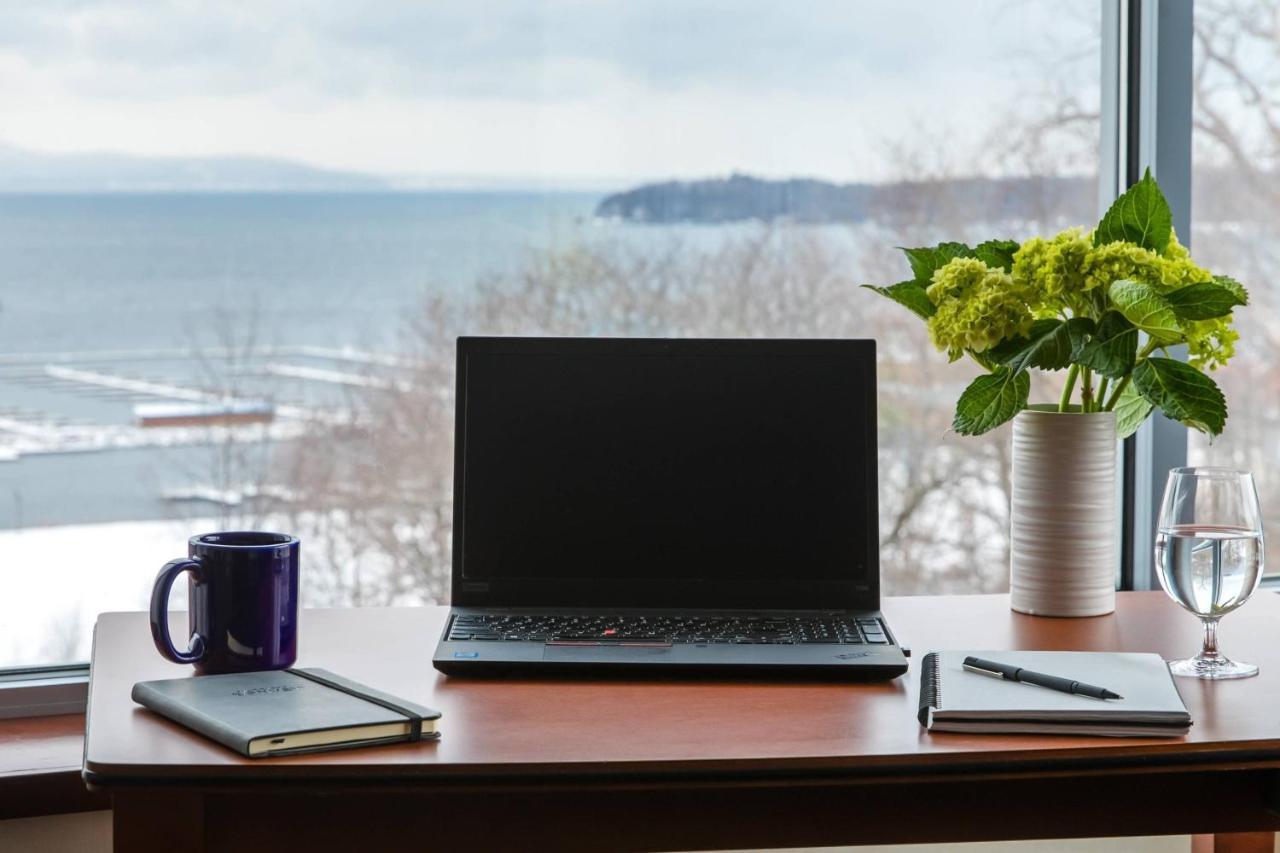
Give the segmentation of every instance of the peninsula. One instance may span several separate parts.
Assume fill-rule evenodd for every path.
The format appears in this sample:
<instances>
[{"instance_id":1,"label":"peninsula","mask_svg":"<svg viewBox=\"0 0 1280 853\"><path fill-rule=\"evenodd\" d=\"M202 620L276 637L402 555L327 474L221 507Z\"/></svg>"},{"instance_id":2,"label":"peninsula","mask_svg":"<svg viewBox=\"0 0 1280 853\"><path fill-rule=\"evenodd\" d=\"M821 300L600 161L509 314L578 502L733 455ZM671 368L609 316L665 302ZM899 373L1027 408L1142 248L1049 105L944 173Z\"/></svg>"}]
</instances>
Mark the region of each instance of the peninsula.
<instances>
[{"instance_id":1,"label":"peninsula","mask_svg":"<svg viewBox=\"0 0 1280 853\"><path fill-rule=\"evenodd\" d=\"M944 208L950 214L989 221L1040 218L1045 212L1090 209L1096 205L1097 180L1092 177L1053 177L961 178L938 181L884 183L836 183L812 179L769 180L735 173L728 178L650 183L604 197L594 211L598 217L648 223L725 223L743 221L790 221L804 223L856 223L870 220L892 222Z\"/></svg>"}]
</instances>

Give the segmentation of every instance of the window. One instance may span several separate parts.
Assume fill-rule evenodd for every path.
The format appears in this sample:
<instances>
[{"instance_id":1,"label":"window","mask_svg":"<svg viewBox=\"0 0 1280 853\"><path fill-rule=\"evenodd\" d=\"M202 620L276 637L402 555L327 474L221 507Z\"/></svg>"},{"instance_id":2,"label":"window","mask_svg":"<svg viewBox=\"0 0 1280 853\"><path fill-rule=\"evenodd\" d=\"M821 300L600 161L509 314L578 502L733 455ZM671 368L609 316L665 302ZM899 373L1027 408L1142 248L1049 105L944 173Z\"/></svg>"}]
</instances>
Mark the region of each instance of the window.
<instances>
[{"instance_id":1,"label":"window","mask_svg":"<svg viewBox=\"0 0 1280 853\"><path fill-rule=\"evenodd\" d=\"M226 527L286 528L301 535L308 605L415 603L447 597L450 513L452 336L465 333L878 337L880 344L883 575L888 593L994 591L1007 584L1007 432L973 441L948 434L952 407L972 368L943 366L914 319L856 286L900 280L906 263L888 247L1004 234L1013 239L1097 218L1100 38L1097 0L900 4L704 3L511 4L498 11L399 3L292 11L211 3L164 8L87 2L70 11L31 4L5 12L0 84L0 524L0 666L84 660L97 612L144 607L154 572L195 533Z\"/></svg>"},{"instance_id":2,"label":"window","mask_svg":"<svg viewBox=\"0 0 1280 853\"><path fill-rule=\"evenodd\" d=\"M1215 376L1229 402L1229 420L1225 434L1211 443L1198 432L1190 432L1189 459L1192 464L1218 465L1253 471L1267 528L1274 533L1280 524L1280 417L1280 290L1274 281L1280 265L1280 74L1280 8L1274 2L1246 3L1200 2L1195 6L1193 194L1192 231L1195 252L1209 267L1231 275L1249 286L1250 304L1236 318L1240 335L1233 361ZM1280 545L1272 535L1266 560L1273 573L1280 564Z\"/></svg>"}]
</instances>

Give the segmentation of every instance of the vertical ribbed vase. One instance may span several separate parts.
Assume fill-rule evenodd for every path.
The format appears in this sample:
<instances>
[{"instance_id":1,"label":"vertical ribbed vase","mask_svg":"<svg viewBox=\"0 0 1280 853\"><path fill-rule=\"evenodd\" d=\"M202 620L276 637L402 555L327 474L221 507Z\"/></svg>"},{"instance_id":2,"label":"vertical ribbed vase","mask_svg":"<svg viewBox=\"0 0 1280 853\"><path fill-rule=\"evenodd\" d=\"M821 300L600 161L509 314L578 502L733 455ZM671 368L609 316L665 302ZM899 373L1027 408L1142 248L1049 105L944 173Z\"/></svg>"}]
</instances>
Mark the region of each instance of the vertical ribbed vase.
<instances>
[{"instance_id":1,"label":"vertical ribbed vase","mask_svg":"<svg viewBox=\"0 0 1280 853\"><path fill-rule=\"evenodd\" d=\"M1119 523L1116 486L1116 434L1114 413L1059 413L1054 406L1033 406L1015 416L1013 428L1011 527L1011 606L1016 611L1034 615L1076 617L1104 615L1114 610L1119 551L1118 541Z\"/></svg>"}]
</instances>

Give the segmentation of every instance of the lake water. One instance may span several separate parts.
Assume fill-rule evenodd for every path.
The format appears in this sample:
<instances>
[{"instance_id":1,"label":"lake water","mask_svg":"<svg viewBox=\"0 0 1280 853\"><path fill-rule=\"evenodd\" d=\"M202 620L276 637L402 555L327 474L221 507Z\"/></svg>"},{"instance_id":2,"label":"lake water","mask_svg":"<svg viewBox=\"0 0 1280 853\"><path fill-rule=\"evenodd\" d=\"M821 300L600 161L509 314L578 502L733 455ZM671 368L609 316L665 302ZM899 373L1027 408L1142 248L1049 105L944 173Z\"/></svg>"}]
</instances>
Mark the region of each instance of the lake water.
<instances>
[{"instance_id":1,"label":"lake water","mask_svg":"<svg viewBox=\"0 0 1280 853\"><path fill-rule=\"evenodd\" d=\"M532 252L601 239L642 242L678 238L686 244L709 245L748 226L645 226L598 220L592 215L600 195L583 193L432 192L381 194L180 194L0 195L0 529L170 517L176 508L162 493L194 485L207 468L211 449L136 428L135 404L165 401L165 387L180 393L214 385L207 365L191 353L222 347L271 347L270 355L250 366L244 379L252 391L298 407L327 406L349 391L340 378L366 368L362 354L393 352L406 320L427 293L463 296L478 277L513 270Z\"/></svg>"},{"instance_id":2,"label":"lake water","mask_svg":"<svg viewBox=\"0 0 1280 853\"><path fill-rule=\"evenodd\" d=\"M202 382L201 365L181 351L222 346L304 346L379 351L392 347L406 316L427 292L462 292L478 276L509 269L531 250L576 241L606 226L591 217L598 196L582 194L423 193L370 195L258 194L152 194L0 196L0 451L15 429L28 429L23 453L15 460L0 462L0 528L163 517L175 510L160 494L198 481L212 451L200 446L135 447L67 453L68 441L38 441L69 425L130 428L135 403L164 398L49 375L49 364L92 374L192 387ZM344 390L332 383L280 380L272 392L315 400ZM302 368L353 371L353 363L286 352L276 361Z\"/></svg>"},{"instance_id":3,"label":"lake water","mask_svg":"<svg viewBox=\"0 0 1280 853\"><path fill-rule=\"evenodd\" d=\"M600 226L590 216L599 197L585 194L407 193L403 194L153 194L0 196L0 353L149 348L217 344L220 335L208 306L217 306L242 325L257 316L261 343L381 346L392 340L403 312L430 289L461 289L481 274L511 266L529 249L571 241Z\"/></svg>"}]
</instances>

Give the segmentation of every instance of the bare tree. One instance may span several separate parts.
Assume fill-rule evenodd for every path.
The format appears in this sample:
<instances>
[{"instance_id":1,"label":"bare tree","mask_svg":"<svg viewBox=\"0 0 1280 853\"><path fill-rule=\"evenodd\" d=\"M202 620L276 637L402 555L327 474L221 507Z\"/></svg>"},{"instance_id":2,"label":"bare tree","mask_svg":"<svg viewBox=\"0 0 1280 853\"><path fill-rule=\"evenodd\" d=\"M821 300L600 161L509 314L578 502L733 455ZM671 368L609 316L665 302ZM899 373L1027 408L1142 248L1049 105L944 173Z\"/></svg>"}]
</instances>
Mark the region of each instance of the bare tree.
<instances>
[{"instance_id":1,"label":"bare tree","mask_svg":"<svg viewBox=\"0 0 1280 853\"><path fill-rule=\"evenodd\" d=\"M1231 274L1250 287L1250 306L1237 311L1237 326L1241 336L1233 362L1215 377L1227 396L1231 411L1226 432L1211 445L1196 432L1191 435L1191 459L1254 471L1267 524L1280 525L1280 480L1272 472L1280 469L1280 410L1275 402L1280 396L1280 290L1274 286L1276 269L1280 269L1280 5L1271 0L1240 1L1202 0L1196 5L1194 91L1193 239L1197 258L1215 270ZM1280 547L1273 538L1268 557L1280 560Z\"/></svg>"},{"instance_id":2,"label":"bare tree","mask_svg":"<svg viewBox=\"0 0 1280 853\"><path fill-rule=\"evenodd\" d=\"M252 529L264 525L266 514L273 508L270 494L275 446L267 424L211 423L203 429L206 440L201 454L193 459L183 452L166 461L168 466L184 472L193 485L208 489L216 510L216 524L222 529ZM276 401L270 385L260 374L265 348L261 336L261 311L256 304L241 312L217 305L202 314L200 324L189 329L188 336L195 344L193 351L199 390L211 401L236 402L255 401L271 409ZM200 499L201 513L209 501Z\"/></svg>"}]
</instances>

